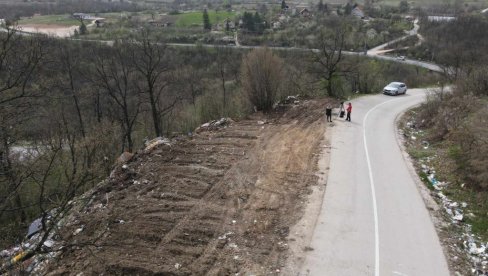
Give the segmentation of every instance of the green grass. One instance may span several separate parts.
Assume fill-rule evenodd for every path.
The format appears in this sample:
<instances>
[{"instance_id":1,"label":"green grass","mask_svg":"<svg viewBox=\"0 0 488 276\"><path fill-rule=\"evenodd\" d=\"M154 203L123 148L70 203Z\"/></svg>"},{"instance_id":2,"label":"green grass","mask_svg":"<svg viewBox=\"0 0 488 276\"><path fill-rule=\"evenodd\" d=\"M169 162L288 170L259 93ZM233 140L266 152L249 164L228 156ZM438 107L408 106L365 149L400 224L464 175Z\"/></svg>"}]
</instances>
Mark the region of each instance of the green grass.
<instances>
[{"instance_id":1,"label":"green grass","mask_svg":"<svg viewBox=\"0 0 488 276\"><path fill-rule=\"evenodd\" d=\"M428 189L433 191L434 189L434 188L428 179L428 178L427 174L422 171L420 171L419 169L418 174L421 180L425 185Z\"/></svg>"},{"instance_id":2,"label":"green grass","mask_svg":"<svg viewBox=\"0 0 488 276\"><path fill-rule=\"evenodd\" d=\"M70 18L69 15L45 15L43 16L35 16L30 18L26 18L19 20L18 24L37 24L54 25L71 26L76 25L80 25L80 22L78 20Z\"/></svg>"},{"instance_id":3,"label":"green grass","mask_svg":"<svg viewBox=\"0 0 488 276\"><path fill-rule=\"evenodd\" d=\"M177 15L178 17L176 24L177 27L188 27L196 25L203 25L203 12L193 12L189 13L185 13ZM233 20L236 14L235 12L221 11L218 12L214 11L210 11L208 12L211 24L216 24L214 23L223 22L227 18Z\"/></svg>"},{"instance_id":4,"label":"green grass","mask_svg":"<svg viewBox=\"0 0 488 276\"><path fill-rule=\"evenodd\" d=\"M433 155L433 153L431 150L417 149L409 149L408 152L412 158L413 157L415 159L420 159L428 157Z\"/></svg>"}]
</instances>

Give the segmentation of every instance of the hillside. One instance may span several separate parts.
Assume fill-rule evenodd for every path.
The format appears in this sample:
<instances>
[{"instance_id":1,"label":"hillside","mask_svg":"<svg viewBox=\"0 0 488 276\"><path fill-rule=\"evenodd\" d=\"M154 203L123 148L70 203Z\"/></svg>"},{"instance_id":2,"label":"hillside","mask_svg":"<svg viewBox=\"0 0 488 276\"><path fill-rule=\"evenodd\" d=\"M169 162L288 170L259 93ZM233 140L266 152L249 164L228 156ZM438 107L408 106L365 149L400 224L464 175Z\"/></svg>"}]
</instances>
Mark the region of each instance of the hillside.
<instances>
[{"instance_id":1,"label":"hillside","mask_svg":"<svg viewBox=\"0 0 488 276\"><path fill-rule=\"evenodd\" d=\"M87 274L176 275L227 275L243 272L261 275L279 271L284 266L287 253L288 244L294 242L287 239L291 227L300 217L311 187L317 183L316 166L326 124L322 113L327 100L312 100L302 102L270 115L255 115L247 119L201 130L191 138L183 138L160 144L137 153L126 164L117 166L109 179L85 195L87 200L76 200L76 211L71 214L61 232L60 239L63 249L58 258L44 264L45 271L51 274L75 274L82 271Z\"/></svg>"}]
</instances>

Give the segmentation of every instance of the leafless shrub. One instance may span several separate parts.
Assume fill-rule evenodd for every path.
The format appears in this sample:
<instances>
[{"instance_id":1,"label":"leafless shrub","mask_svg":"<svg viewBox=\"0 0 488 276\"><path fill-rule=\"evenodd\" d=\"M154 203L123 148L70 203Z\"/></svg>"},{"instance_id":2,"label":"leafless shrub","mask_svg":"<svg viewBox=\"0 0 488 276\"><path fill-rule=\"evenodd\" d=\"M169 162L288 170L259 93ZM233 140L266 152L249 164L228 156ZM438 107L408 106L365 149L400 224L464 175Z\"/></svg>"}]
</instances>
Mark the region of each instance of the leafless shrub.
<instances>
[{"instance_id":1,"label":"leafless shrub","mask_svg":"<svg viewBox=\"0 0 488 276\"><path fill-rule=\"evenodd\" d=\"M475 105L476 106L462 122L459 128L451 132L451 137L453 144L458 146L460 152L455 157L459 167L462 171L468 181L483 189L488 189L488 120L486 115L488 111L488 101L478 99Z\"/></svg>"},{"instance_id":2,"label":"leafless shrub","mask_svg":"<svg viewBox=\"0 0 488 276\"><path fill-rule=\"evenodd\" d=\"M242 80L242 85L252 104L254 104L258 110L269 111L272 107L278 97L283 79L283 61L275 55L267 48L260 48L252 51L244 57L241 68Z\"/></svg>"}]
</instances>

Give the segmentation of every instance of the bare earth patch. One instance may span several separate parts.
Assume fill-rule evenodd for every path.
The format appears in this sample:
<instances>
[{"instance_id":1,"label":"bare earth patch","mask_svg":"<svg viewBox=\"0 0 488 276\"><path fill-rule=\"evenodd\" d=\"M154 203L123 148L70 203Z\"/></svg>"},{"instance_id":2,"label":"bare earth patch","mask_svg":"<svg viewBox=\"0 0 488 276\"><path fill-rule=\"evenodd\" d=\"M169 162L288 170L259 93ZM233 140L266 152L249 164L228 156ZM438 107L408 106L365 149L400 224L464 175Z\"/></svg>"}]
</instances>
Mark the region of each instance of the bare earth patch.
<instances>
[{"instance_id":1,"label":"bare earth patch","mask_svg":"<svg viewBox=\"0 0 488 276\"><path fill-rule=\"evenodd\" d=\"M287 108L283 111L270 115L255 115L251 118L233 123L219 130L201 132L192 138L183 138L168 145L162 144L147 152L138 152L126 165L117 167L109 180L95 189L87 202L71 216L60 238L67 244L60 256L45 269L51 274L76 274L83 271L86 275L114 274L149 275L233 275L237 273L259 275L281 273L287 274L285 265L289 254L289 244L294 243L293 248L304 248L295 237L290 239L290 230L302 217L312 190L317 191L318 175L318 159L323 151L325 124L323 110L327 100L310 100Z\"/></svg>"},{"instance_id":2,"label":"bare earth patch","mask_svg":"<svg viewBox=\"0 0 488 276\"><path fill-rule=\"evenodd\" d=\"M22 32L23 31L33 33L40 33L58 37L69 37L73 35L75 30L78 29L78 26L68 26L48 24L26 24L24 25L18 25L18 26Z\"/></svg>"}]
</instances>

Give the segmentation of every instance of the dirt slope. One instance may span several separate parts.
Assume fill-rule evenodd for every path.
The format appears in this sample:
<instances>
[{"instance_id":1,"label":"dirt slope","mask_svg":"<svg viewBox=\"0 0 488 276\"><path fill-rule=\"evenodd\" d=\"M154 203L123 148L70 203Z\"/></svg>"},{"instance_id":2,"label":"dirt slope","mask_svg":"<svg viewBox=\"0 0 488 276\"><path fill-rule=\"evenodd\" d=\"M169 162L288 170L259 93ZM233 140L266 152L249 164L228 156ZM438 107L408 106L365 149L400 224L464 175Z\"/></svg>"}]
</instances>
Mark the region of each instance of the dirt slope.
<instances>
[{"instance_id":1,"label":"dirt slope","mask_svg":"<svg viewBox=\"0 0 488 276\"><path fill-rule=\"evenodd\" d=\"M183 139L168 145L159 145L150 152L137 153L124 167L119 166L110 180L96 189L93 199L78 213L72 216L73 223L66 227L62 239L80 246L68 246L61 256L46 269L51 274L76 274L83 271L85 275L115 274L140 275L156 274L165 275L216 275L253 274L260 275L279 272L283 267L287 254L289 228L302 216L302 210L311 186L317 183L316 171L319 148L325 129L324 108L326 100L311 100L289 107L284 111L268 116L256 115L252 118L234 123L218 130L201 132L190 139ZM266 120L267 124L259 124L258 120Z\"/></svg>"}]
</instances>

